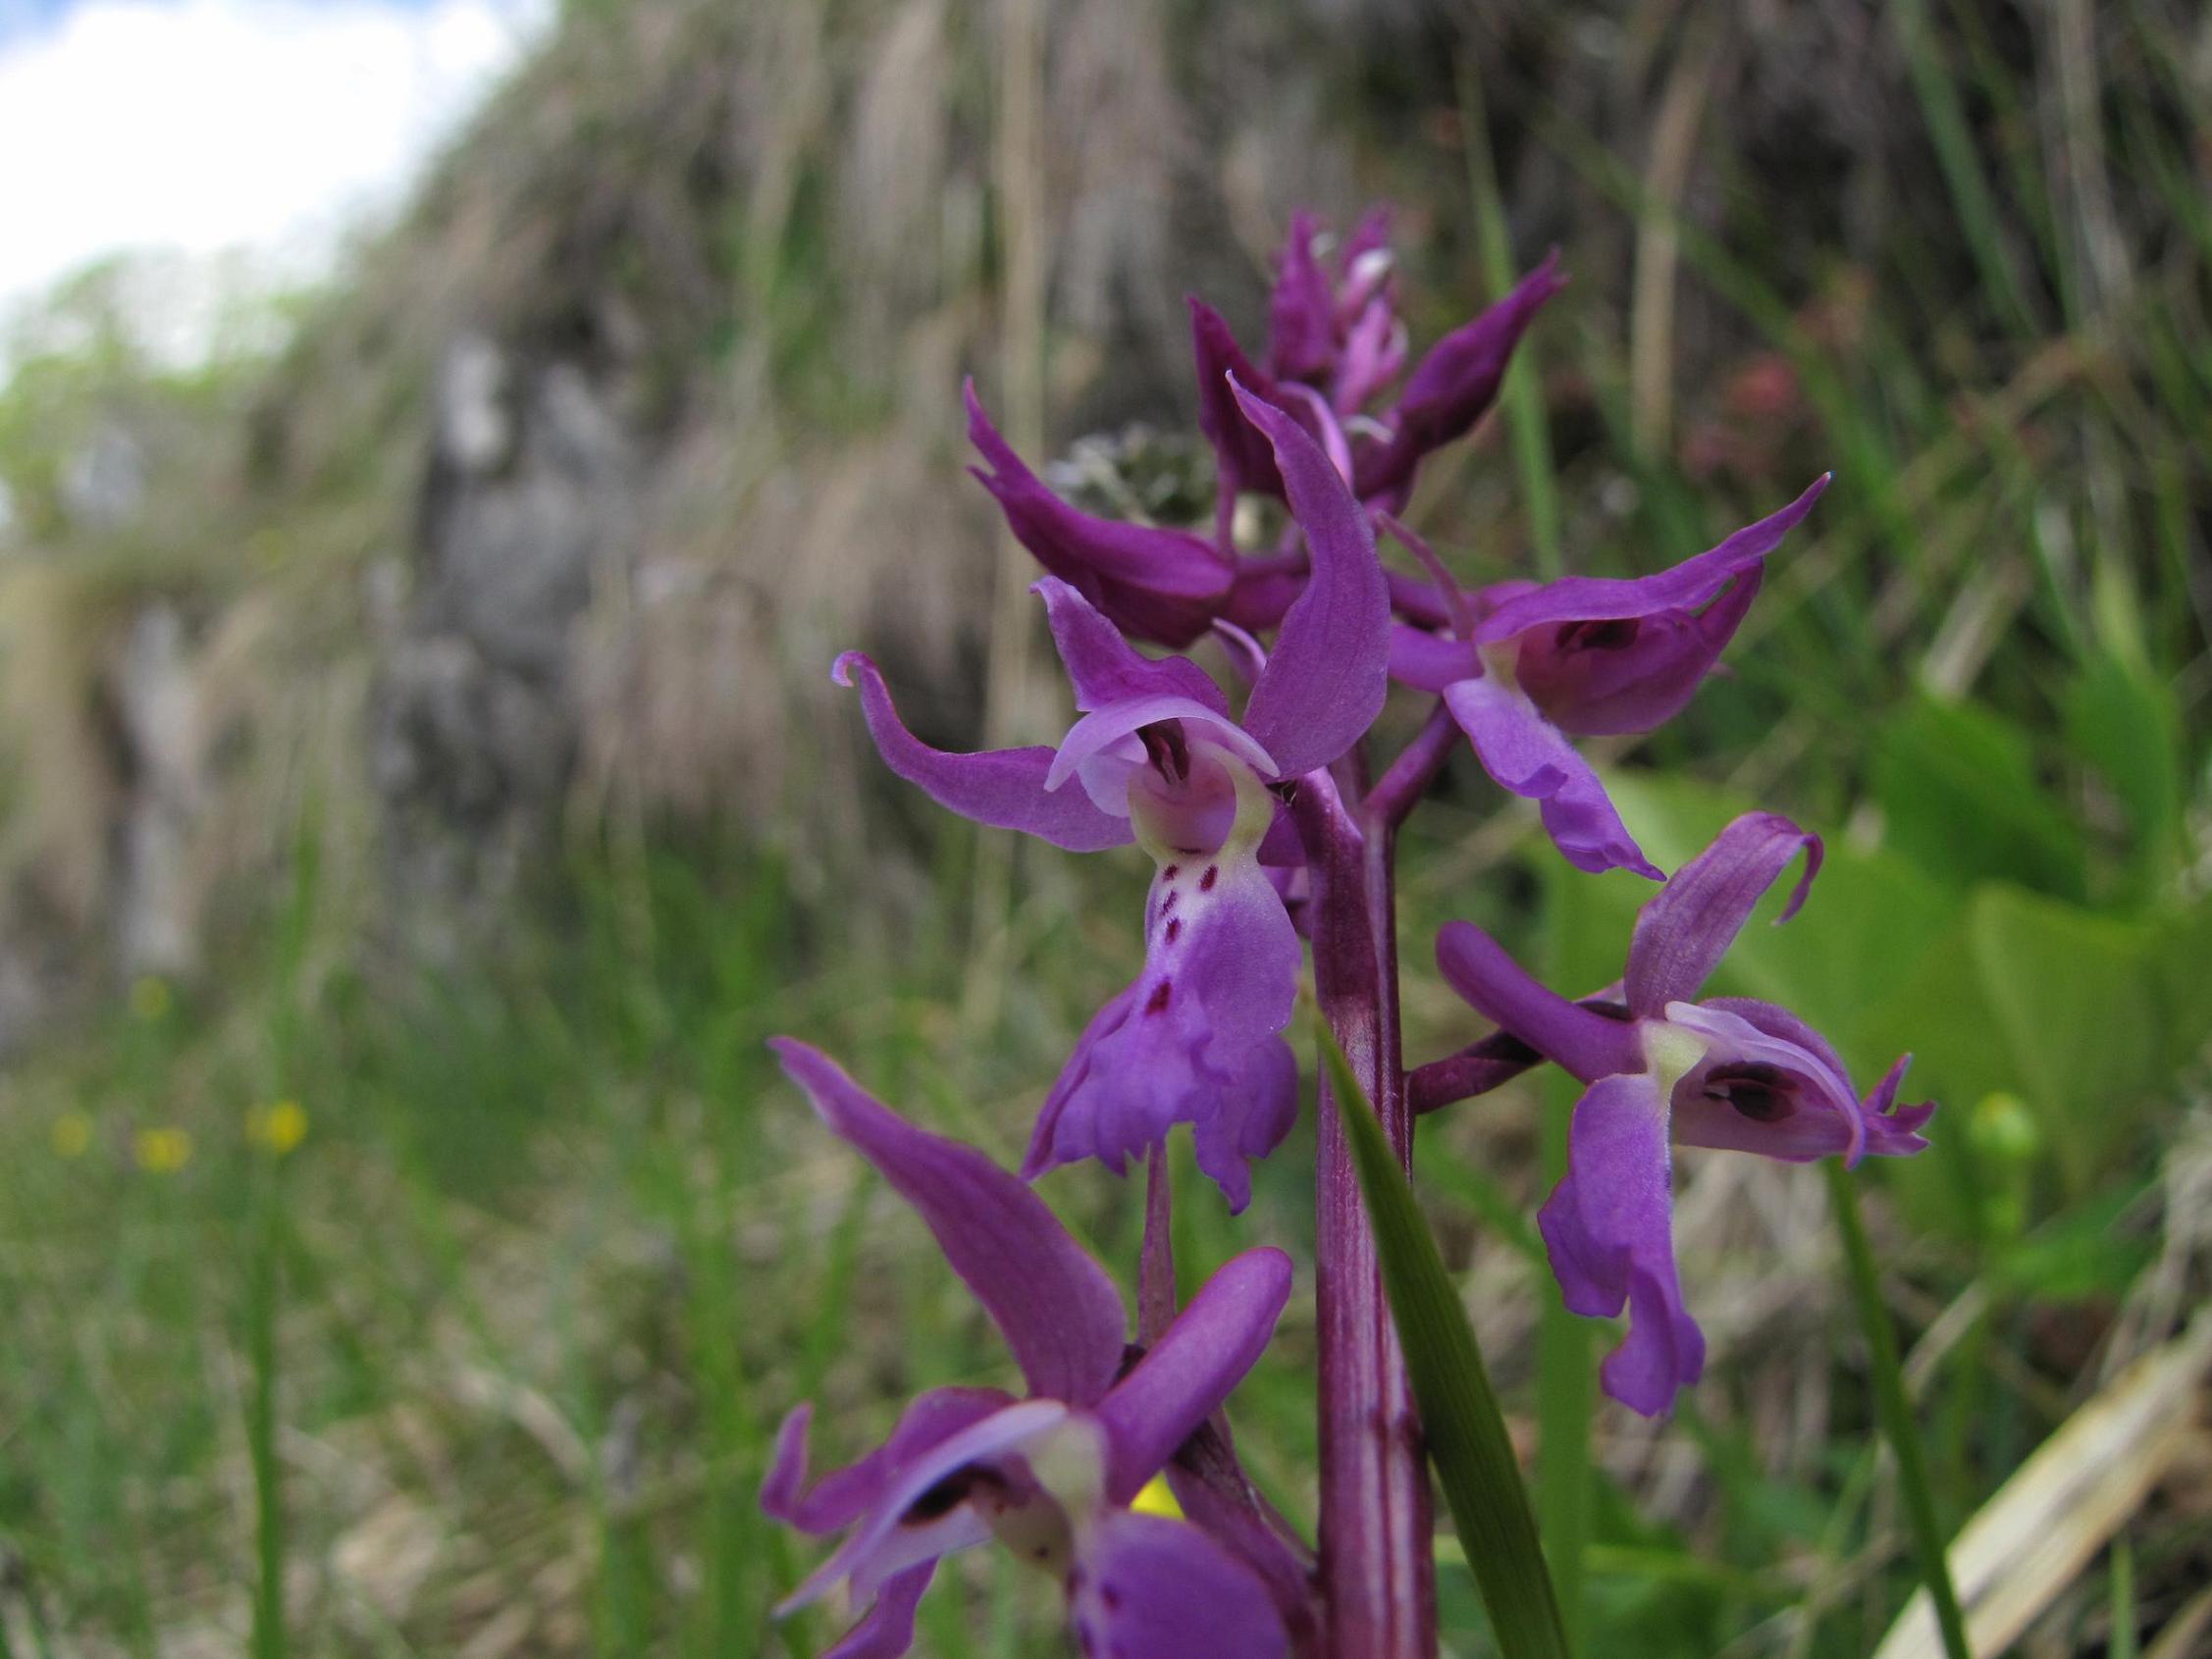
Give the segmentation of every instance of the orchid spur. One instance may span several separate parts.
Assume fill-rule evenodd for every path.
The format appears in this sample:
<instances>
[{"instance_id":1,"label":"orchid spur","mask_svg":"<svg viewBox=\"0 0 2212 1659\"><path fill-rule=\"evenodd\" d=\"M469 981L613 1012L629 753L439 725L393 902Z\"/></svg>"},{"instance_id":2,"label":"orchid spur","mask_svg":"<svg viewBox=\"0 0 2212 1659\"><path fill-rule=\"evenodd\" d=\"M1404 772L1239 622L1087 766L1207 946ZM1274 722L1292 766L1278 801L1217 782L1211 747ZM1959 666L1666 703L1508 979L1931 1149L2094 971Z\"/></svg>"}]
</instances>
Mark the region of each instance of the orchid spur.
<instances>
[{"instance_id":1,"label":"orchid spur","mask_svg":"<svg viewBox=\"0 0 2212 1659\"><path fill-rule=\"evenodd\" d=\"M1294 1007L1301 950L1260 853L1279 815L1275 790L1339 758L1368 730L1387 696L1388 594L1367 519L1317 443L1285 413L1238 391L1245 416L1269 439L1309 549L1311 573L1257 672L1240 720L1212 677L1190 659L1143 657L1074 586L1051 576L1036 584L1081 715L1057 747L953 754L924 746L904 727L875 665L856 652L838 659L836 679L859 686L869 729L888 767L954 810L983 823L1023 830L1069 850L1091 851L1137 841L1157 866L1145 912L1145 970L1090 1021L1040 1111L1024 1173L1093 1156L1119 1171L1181 1121L1193 1125L1199 1164L1239 1211L1249 1199L1248 1160L1266 1156L1289 1131L1296 1113L1296 1064L1283 1034Z\"/></svg>"},{"instance_id":2,"label":"orchid spur","mask_svg":"<svg viewBox=\"0 0 2212 1659\"><path fill-rule=\"evenodd\" d=\"M1230 1659L1282 1659L1290 1648L1280 1597L1298 1612L1300 1570L1278 1560L1271 1575L1248 1560L1254 1529L1229 1546L1189 1524L1131 1511L1130 1502L1202 1427L1263 1350L1290 1291L1290 1261L1280 1251L1261 1246L1227 1262L1145 1351L1127 1350L1123 1304L1111 1280L1027 1187L974 1149L913 1127L868 1094L826 1057L803 1043L780 1038L771 1046L826 1125L872 1164L915 1210L1004 1336L1030 1391L1022 1401L993 1388L939 1387L915 1398L884 1444L856 1463L808 1481L805 1449L811 1408L799 1405L782 1424L762 1500L765 1513L815 1536L844 1530L844 1541L778 1608L789 1613L843 1584L864 1615L823 1659L895 1659L913 1644L916 1607L943 1556L995 1536L1018 1556L1061 1579L1080 1652L1098 1659L1172 1659L1196 1650Z\"/></svg>"},{"instance_id":3,"label":"orchid spur","mask_svg":"<svg viewBox=\"0 0 2212 1659\"><path fill-rule=\"evenodd\" d=\"M1910 1155L1927 1144L1918 1132L1934 1107L1896 1105L1908 1055L1862 1100L1830 1044L1795 1014L1771 1003L1735 997L1693 1001L1765 892L1802 851L1808 866L1778 921L1796 914L1823 855L1820 840L1775 813L1740 816L1647 902L1632 932L1618 1018L1559 997L1531 978L1482 930L1462 920L1446 925L1437 942L1438 962L1451 987L1501 1029L1587 1084L1571 1122L1568 1172L1541 1210L1538 1222L1568 1308L1600 1319L1630 1310L1629 1335L1602 1367L1606 1390L1644 1415L1657 1415L1703 1373L1705 1339L1683 1303L1672 1244L1671 1144L1747 1151L1785 1161Z\"/></svg>"}]
</instances>

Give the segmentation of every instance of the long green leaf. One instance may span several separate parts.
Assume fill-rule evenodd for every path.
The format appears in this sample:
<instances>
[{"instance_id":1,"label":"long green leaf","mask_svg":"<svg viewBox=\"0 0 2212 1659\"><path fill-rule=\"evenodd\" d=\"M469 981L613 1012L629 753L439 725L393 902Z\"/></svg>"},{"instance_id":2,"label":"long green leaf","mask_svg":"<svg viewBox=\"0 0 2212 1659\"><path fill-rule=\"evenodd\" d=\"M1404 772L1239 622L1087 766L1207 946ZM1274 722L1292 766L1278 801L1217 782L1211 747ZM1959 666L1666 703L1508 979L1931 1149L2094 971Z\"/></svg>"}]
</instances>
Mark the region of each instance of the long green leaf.
<instances>
[{"instance_id":1,"label":"long green leaf","mask_svg":"<svg viewBox=\"0 0 2212 1659\"><path fill-rule=\"evenodd\" d=\"M1410 1187L1372 1109L1333 1034L1317 1019L1322 1055L1353 1156L1392 1311L1422 1420L1427 1450L1505 1659L1566 1659L1569 1649L1521 1475L1470 1322Z\"/></svg>"}]
</instances>

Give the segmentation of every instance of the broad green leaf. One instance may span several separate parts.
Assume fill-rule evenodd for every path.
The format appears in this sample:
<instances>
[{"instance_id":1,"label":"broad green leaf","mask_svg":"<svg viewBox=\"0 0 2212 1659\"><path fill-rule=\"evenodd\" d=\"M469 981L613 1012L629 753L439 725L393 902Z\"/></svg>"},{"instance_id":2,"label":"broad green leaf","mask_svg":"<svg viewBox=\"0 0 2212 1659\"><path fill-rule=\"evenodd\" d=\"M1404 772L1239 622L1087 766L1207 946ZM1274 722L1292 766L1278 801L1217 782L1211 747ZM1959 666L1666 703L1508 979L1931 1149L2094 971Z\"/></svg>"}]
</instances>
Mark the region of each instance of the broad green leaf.
<instances>
[{"instance_id":1,"label":"broad green leaf","mask_svg":"<svg viewBox=\"0 0 2212 1659\"><path fill-rule=\"evenodd\" d=\"M1922 698L1893 717L1875 741L1871 769L1872 792L1884 813L1888 843L1931 874L1961 886L1984 879L2009 880L2034 890L2080 899L2084 891L2083 852L2075 825L2038 788L2030 745L2024 734L1988 710Z\"/></svg>"},{"instance_id":2,"label":"broad green leaf","mask_svg":"<svg viewBox=\"0 0 2212 1659\"><path fill-rule=\"evenodd\" d=\"M1521 1474L1470 1322L1423 1215L1368 1100L1331 1031L1315 1020L1334 1103L1345 1126L1396 1325L1421 1417L1427 1450L1505 1659L1565 1659L1569 1649Z\"/></svg>"},{"instance_id":3,"label":"broad green leaf","mask_svg":"<svg viewBox=\"0 0 2212 1659\"><path fill-rule=\"evenodd\" d=\"M2152 930L2040 897L1991 887L1975 896L1970 922L1971 944L1983 990L2016 1059L2022 1092L2041 1113L2056 1148L2093 1157L2107 1149L2132 1118L2124 1109L2164 1078L2166 1047L2152 968Z\"/></svg>"},{"instance_id":4,"label":"broad green leaf","mask_svg":"<svg viewBox=\"0 0 2212 1659\"><path fill-rule=\"evenodd\" d=\"M2151 972L2165 1032L2164 1066L2174 1070L2191 1062L2212 1036L2212 900L2199 899L2194 905L2160 918L2151 947Z\"/></svg>"},{"instance_id":5,"label":"broad green leaf","mask_svg":"<svg viewBox=\"0 0 2212 1659\"><path fill-rule=\"evenodd\" d=\"M2136 864L2146 886L2158 880L2167 869L2182 812L2184 789L2178 716L2171 689L2113 656L2101 656L2086 665L2066 692L2064 710L2067 738L2079 755L2106 780L2127 814Z\"/></svg>"}]
</instances>

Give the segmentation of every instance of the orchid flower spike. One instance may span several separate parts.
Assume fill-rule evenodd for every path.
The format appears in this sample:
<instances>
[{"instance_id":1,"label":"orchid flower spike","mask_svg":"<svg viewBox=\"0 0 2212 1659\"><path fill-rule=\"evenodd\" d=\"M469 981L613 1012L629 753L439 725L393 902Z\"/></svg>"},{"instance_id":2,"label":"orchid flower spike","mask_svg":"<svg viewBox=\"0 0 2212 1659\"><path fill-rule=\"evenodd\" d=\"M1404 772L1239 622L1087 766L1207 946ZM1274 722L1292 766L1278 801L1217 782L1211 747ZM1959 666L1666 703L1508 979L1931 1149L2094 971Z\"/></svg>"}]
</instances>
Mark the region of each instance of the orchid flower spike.
<instances>
[{"instance_id":1,"label":"orchid flower spike","mask_svg":"<svg viewBox=\"0 0 2212 1659\"><path fill-rule=\"evenodd\" d=\"M1621 866L1656 880L1662 876L1630 836L1595 772L1568 742L1569 736L1649 732L1680 710L1713 666L1759 591L1764 560L1811 508L1830 480L1823 474L1793 503L1669 570L1637 579L1567 577L1544 584L1503 583L1477 596L1484 612L1465 638L1443 637L1402 623L1394 628L1391 666L1395 679L1441 695L1491 777L1504 790L1538 802L1545 828L1571 865L1595 873Z\"/></svg>"},{"instance_id":2,"label":"orchid flower spike","mask_svg":"<svg viewBox=\"0 0 2212 1659\"><path fill-rule=\"evenodd\" d=\"M1249 1201L1248 1160L1264 1157L1288 1134L1296 1114L1296 1063L1283 1034L1294 1009L1300 943L1260 856L1279 806L1271 789L1337 760L1368 730L1386 700L1390 599L1367 518L1314 440L1287 414L1238 389L1244 417L1268 439L1310 551L1311 573L1256 676L1240 721L1218 684L1193 661L1140 655L1075 585L1050 577L1036 584L1081 714L1058 747L955 754L924 746L903 726L875 665L857 652L839 658L834 678L860 688L869 730L888 767L960 814L1084 852L1137 841L1157 866L1145 912L1145 969L1090 1021L1042 1108L1023 1172L1027 1176L1089 1156L1119 1172L1181 1121L1193 1125L1198 1162L1238 1211Z\"/></svg>"},{"instance_id":3,"label":"orchid flower spike","mask_svg":"<svg viewBox=\"0 0 2212 1659\"><path fill-rule=\"evenodd\" d=\"M1670 1144L1738 1150L1791 1162L1917 1154L1933 1104L1899 1107L1896 1099L1910 1057L1900 1058L1871 1093L1861 1099L1833 1047L1795 1014L1767 1002L1736 998L1693 1000L1766 891L1802 850L1808 867L1779 919L1786 920L1803 903L1822 856L1821 841L1777 814L1751 813L1737 819L1645 905L1634 929L1623 982L1624 1019L1567 1001L1537 983L1483 931L1464 921L1447 924L1436 947L1444 977L1479 1011L1588 1085L1571 1118L1568 1171L1539 1213L1540 1228L1569 1310L1606 1319L1630 1309L1631 1327L1601 1373L1606 1392L1642 1414L1657 1415L1703 1373L1704 1336L1682 1303L1671 1235Z\"/></svg>"},{"instance_id":4,"label":"orchid flower spike","mask_svg":"<svg viewBox=\"0 0 2212 1659\"><path fill-rule=\"evenodd\" d=\"M1194 1526L1130 1510L1130 1502L1218 1409L1263 1350L1290 1291L1291 1264L1280 1250L1257 1248L1226 1263L1151 1346L1130 1362L1123 1303L1112 1281L1027 1186L974 1149L914 1127L871 1097L816 1049L780 1038L770 1045L829 1129L869 1160L918 1214L1005 1338L1028 1387L1024 1399L987 1387L944 1387L917 1396L882 1446L852 1465L808 1480L806 1447L811 1408L800 1405L783 1422L760 1501L766 1514L814 1536L844 1531L843 1541L777 1610L790 1613L843 1585L863 1615L825 1659L896 1659L913 1645L917 1604L945 1554L994 1537L1063 1582L1071 1628L1084 1655L1165 1659L1198 1651L1224 1659L1283 1659L1289 1645L1282 1612L1261 1569Z\"/></svg>"}]
</instances>

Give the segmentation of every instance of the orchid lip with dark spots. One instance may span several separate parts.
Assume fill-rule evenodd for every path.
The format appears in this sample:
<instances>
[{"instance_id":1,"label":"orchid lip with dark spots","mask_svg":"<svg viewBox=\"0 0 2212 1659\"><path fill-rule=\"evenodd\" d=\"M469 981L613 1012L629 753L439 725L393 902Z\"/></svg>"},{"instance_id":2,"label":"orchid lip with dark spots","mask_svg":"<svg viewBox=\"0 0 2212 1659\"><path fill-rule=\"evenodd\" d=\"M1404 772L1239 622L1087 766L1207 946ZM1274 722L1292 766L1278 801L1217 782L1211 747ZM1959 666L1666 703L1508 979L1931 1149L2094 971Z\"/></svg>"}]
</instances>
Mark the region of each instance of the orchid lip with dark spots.
<instances>
[{"instance_id":1,"label":"orchid lip with dark spots","mask_svg":"<svg viewBox=\"0 0 2212 1659\"><path fill-rule=\"evenodd\" d=\"M1694 999L1764 894L1802 852L1808 867L1779 920L1801 906L1822 859L1821 842L1779 815L1752 812L1734 821L1644 907L1634 930L1623 984L1629 1022L1619 1022L1557 996L1531 979L1487 934L1465 922L1449 923L1437 942L1440 967L1454 989L1502 1029L1589 1085L1571 1120L1568 1172L1541 1210L1539 1223L1569 1309L1596 1318L1631 1312L1629 1335L1603 1368L1606 1391L1647 1416L1661 1412L1704 1369L1704 1337L1683 1304L1671 1242L1671 1145L1743 1150L1785 1161L1911 1155L1926 1146L1919 1131L1935 1108L1896 1105L1907 1056L1863 1099L1827 1040L1789 1011L1755 999Z\"/></svg>"}]
</instances>

